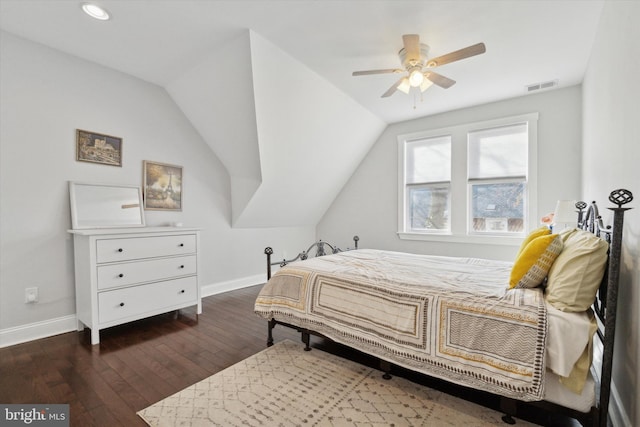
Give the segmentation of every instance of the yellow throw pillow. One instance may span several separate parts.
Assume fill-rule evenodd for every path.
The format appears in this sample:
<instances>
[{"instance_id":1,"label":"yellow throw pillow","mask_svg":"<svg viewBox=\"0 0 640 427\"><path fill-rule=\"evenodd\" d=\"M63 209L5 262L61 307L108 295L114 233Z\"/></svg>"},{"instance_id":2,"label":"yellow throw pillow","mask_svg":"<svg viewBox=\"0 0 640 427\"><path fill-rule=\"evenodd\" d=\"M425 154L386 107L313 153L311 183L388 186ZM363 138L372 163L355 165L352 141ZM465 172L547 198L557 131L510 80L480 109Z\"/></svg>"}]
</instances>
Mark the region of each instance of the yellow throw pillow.
<instances>
[{"instance_id":1,"label":"yellow throw pillow","mask_svg":"<svg viewBox=\"0 0 640 427\"><path fill-rule=\"evenodd\" d=\"M543 281L554 262L563 249L563 243L561 237L557 234L550 234L537 237L530 241L520 253L517 257L512 269L510 277L510 288L534 288L540 285Z\"/></svg>"},{"instance_id":2,"label":"yellow throw pillow","mask_svg":"<svg viewBox=\"0 0 640 427\"><path fill-rule=\"evenodd\" d=\"M524 240L521 245L516 256L516 259L522 252L527 245L534 239L538 237L551 234L551 229L547 226L542 226L530 232Z\"/></svg>"},{"instance_id":3,"label":"yellow throw pillow","mask_svg":"<svg viewBox=\"0 0 640 427\"><path fill-rule=\"evenodd\" d=\"M608 243L602 239L587 231L576 229L565 239L563 251L554 263L549 272L545 299L560 311L579 312L587 310L594 301L596 293L604 276L607 260Z\"/></svg>"}]
</instances>

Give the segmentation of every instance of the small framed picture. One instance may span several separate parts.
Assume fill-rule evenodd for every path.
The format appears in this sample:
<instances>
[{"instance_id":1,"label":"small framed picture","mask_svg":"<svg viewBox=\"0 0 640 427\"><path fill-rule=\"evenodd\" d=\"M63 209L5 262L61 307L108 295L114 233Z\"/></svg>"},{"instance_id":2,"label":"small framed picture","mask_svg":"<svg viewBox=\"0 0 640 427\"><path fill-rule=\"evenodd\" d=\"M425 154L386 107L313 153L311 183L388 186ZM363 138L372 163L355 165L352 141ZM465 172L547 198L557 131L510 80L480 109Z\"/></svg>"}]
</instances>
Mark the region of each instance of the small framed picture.
<instances>
[{"instance_id":1,"label":"small framed picture","mask_svg":"<svg viewBox=\"0 0 640 427\"><path fill-rule=\"evenodd\" d=\"M101 164L115 166L122 166L122 138L78 129L76 131L76 160L81 161Z\"/></svg>"},{"instance_id":2,"label":"small framed picture","mask_svg":"<svg viewBox=\"0 0 640 427\"><path fill-rule=\"evenodd\" d=\"M180 166L148 161L143 161L143 184L144 206L144 210L155 210L178 211L182 211L183 179L183 168Z\"/></svg>"}]
</instances>

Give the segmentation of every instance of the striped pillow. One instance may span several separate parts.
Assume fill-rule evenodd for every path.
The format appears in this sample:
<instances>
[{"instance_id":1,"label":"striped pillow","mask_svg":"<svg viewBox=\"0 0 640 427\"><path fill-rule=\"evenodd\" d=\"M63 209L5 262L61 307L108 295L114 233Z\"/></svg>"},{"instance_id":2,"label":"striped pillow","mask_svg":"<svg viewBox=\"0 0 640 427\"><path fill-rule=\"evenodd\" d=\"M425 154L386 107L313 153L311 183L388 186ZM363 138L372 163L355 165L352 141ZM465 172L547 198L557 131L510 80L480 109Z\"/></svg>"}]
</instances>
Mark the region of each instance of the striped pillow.
<instances>
[{"instance_id":1,"label":"striped pillow","mask_svg":"<svg viewBox=\"0 0 640 427\"><path fill-rule=\"evenodd\" d=\"M551 234L533 238L523 249L518 255L512 269L510 277L510 288L534 288L542 284L553 263L563 249L563 242L561 237L557 234Z\"/></svg>"}]
</instances>

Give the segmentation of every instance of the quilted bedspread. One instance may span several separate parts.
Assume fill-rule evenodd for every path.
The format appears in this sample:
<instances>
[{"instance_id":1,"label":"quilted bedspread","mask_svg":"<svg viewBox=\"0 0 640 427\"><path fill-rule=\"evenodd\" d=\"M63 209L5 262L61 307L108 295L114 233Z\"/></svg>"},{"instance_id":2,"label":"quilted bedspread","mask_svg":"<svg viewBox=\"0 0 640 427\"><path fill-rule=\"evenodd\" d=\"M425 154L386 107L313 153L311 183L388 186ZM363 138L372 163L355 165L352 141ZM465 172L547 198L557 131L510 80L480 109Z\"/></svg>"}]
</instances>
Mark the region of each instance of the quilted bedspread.
<instances>
[{"instance_id":1,"label":"quilted bedspread","mask_svg":"<svg viewBox=\"0 0 640 427\"><path fill-rule=\"evenodd\" d=\"M511 263L479 259L443 257L361 249L292 263L280 269L262 289L255 303L255 313L267 319L273 319L322 334L334 340L401 366L463 385L526 401L541 400L544 394L545 346L547 326L547 314L541 289L507 289Z\"/></svg>"}]
</instances>

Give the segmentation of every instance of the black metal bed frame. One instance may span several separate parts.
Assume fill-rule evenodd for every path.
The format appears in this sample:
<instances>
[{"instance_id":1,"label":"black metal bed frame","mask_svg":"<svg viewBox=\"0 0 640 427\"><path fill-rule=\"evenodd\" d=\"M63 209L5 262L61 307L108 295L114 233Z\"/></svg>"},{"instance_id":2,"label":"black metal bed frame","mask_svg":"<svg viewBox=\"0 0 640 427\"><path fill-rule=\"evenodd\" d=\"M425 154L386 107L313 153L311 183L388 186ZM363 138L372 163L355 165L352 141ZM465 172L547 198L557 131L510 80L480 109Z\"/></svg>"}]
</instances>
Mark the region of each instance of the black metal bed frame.
<instances>
[{"instance_id":1,"label":"black metal bed frame","mask_svg":"<svg viewBox=\"0 0 640 427\"><path fill-rule=\"evenodd\" d=\"M624 213L631 208L622 207L633 200L632 192L624 189L611 191L608 200L618 206L610 209L613 213L613 224L609 226L604 225L595 201L589 205L581 201L576 203L578 217L577 224L578 228L591 232L609 243L607 268L592 307L598 322L597 335L603 345L602 365L599 377L599 385L596 389L596 404L589 412L585 413L546 401L525 402L510 398L500 396L500 409L504 412L503 421L508 424L516 424L513 418L517 411L517 406L522 404L542 408L551 412L563 414L576 419L585 427L606 427L611 390L611 382L619 281L620 275ZM293 259L271 262L272 248L267 246L264 251L267 257L267 279L271 279L271 267L277 265L284 266L294 261L307 259L312 249L316 248L315 256L326 255L325 246L334 254L344 250L320 240L311 245L306 251L302 251ZM305 345L305 351L310 351L310 334L330 339L322 334L272 319L268 323L268 346L273 345L273 328L279 324L296 330L301 333L302 340ZM391 363L380 359L380 366L385 378L390 378ZM355 249L358 248L359 236L354 236ZM596 367L591 366L593 372Z\"/></svg>"}]
</instances>

